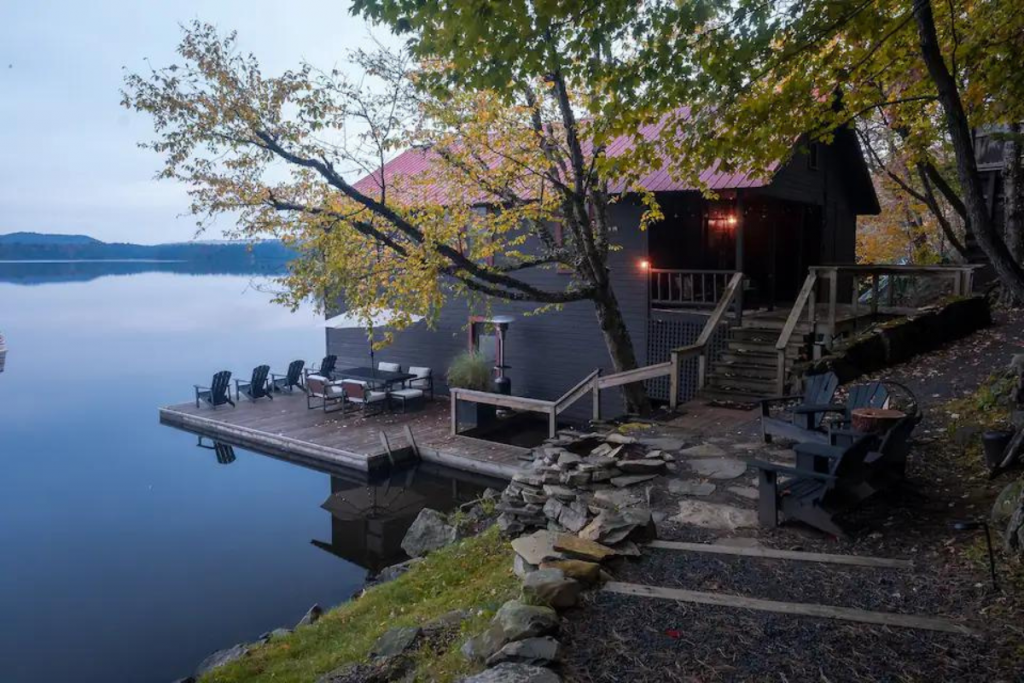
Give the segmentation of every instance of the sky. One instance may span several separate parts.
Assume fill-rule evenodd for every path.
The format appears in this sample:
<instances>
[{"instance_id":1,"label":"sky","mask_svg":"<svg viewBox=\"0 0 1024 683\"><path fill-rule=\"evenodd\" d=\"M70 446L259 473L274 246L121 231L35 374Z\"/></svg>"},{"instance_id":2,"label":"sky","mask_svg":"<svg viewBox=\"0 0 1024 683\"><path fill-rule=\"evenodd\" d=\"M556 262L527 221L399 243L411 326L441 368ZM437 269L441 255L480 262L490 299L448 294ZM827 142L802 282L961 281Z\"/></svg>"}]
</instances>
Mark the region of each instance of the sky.
<instances>
[{"instance_id":1,"label":"sky","mask_svg":"<svg viewBox=\"0 0 1024 683\"><path fill-rule=\"evenodd\" d=\"M371 44L371 35L390 43L386 30L349 15L349 0L143 0L1 0L0 5L0 233L27 231L90 235L105 241L126 241L147 244L188 240L195 236L195 220L186 213L189 203L183 185L152 179L160 166L159 156L136 145L154 136L149 118L119 106L123 69L144 70L149 62L159 67L174 62L181 24L198 19L238 33L240 49L256 54L266 73L278 73L305 60L324 68L346 68L346 50ZM220 234L207 232L201 239L218 239Z\"/></svg>"}]
</instances>

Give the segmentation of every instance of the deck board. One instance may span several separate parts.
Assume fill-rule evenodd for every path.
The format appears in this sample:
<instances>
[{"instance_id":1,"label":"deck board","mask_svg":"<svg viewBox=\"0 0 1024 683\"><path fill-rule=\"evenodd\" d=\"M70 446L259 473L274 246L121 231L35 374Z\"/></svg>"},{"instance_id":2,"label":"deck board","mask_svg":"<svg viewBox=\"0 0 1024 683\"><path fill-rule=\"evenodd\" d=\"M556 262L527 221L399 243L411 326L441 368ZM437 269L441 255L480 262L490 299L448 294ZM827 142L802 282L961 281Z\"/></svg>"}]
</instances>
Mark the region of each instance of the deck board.
<instances>
[{"instance_id":1,"label":"deck board","mask_svg":"<svg viewBox=\"0 0 1024 683\"><path fill-rule=\"evenodd\" d=\"M276 395L273 401L251 402L243 399L233 408L229 406L213 409L207 406L197 408L193 402L164 407L160 411L160 422L239 446L286 457L293 455L298 458L370 471L386 468L390 462L378 435L384 430L393 450L406 450L408 446L403 427L409 426L425 461L440 463L450 467L508 479L514 474L526 449L466 437L450 435L449 402L442 399L429 401L419 410L364 416L358 411L324 413L321 409L307 410L305 395L298 393Z\"/></svg>"}]
</instances>

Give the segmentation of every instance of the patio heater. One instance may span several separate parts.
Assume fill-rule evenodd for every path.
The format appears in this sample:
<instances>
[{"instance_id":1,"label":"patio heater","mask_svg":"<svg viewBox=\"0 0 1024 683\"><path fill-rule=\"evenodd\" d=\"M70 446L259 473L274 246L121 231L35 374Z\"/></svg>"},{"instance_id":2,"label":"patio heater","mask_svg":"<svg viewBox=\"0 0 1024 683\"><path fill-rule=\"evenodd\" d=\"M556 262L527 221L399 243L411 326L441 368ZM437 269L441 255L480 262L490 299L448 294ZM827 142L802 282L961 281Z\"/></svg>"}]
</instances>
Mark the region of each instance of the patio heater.
<instances>
[{"instance_id":1,"label":"patio heater","mask_svg":"<svg viewBox=\"0 0 1024 683\"><path fill-rule=\"evenodd\" d=\"M505 338L509 325L513 319L511 316L495 316L489 321L495 328L497 332L497 345L495 357L495 364L496 377L494 382L496 393L511 395L511 381L505 374L505 370L509 369L509 366L505 364Z\"/></svg>"}]
</instances>

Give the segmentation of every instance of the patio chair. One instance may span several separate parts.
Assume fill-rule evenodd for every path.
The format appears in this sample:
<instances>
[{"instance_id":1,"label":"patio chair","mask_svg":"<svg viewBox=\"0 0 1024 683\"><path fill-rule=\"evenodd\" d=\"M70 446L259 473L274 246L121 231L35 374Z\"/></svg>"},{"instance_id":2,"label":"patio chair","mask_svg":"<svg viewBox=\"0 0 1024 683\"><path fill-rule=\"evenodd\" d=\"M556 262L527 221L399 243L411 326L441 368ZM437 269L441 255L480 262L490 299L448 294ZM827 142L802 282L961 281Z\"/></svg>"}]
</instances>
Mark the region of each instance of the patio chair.
<instances>
[{"instance_id":1,"label":"patio chair","mask_svg":"<svg viewBox=\"0 0 1024 683\"><path fill-rule=\"evenodd\" d=\"M347 379L341 381L342 388L346 402L362 406L363 413L367 415L371 407L378 406L378 412L382 412L388 405L388 392L373 390L367 382Z\"/></svg>"},{"instance_id":2,"label":"patio chair","mask_svg":"<svg viewBox=\"0 0 1024 683\"><path fill-rule=\"evenodd\" d=\"M832 371L827 373L805 376L804 394L767 398L760 401L762 414L761 423L764 442L769 443L777 436L797 442L812 441L827 442L828 436L819 430L826 412L846 410L844 406L832 403L838 384L838 378ZM783 409L781 416L772 416L771 411L772 406L798 400L799 404Z\"/></svg>"},{"instance_id":3,"label":"patio chair","mask_svg":"<svg viewBox=\"0 0 1024 683\"><path fill-rule=\"evenodd\" d=\"M294 387L303 388L303 370L305 363L303 360L295 360L290 363L286 373L282 374L271 373L271 386L274 391L287 391L291 393Z\"/></svg>"},{"instance_id":4,"label":"patio chair","mask_svg":"<svg viewBox=\"0 0 1024 683\"><path fill-rule=\"evenodd\" d=\"M854 508L872 493L869 487L864 487L870 469L867 463L873 444L872 436L863 436L841 451L837 457L828 459L828 470L824 472L778 465L758 460L751 463L758 471L758 487L759 493L758 514L760 525L771 529L778 525L780 513L784 520L797 520L838 537L847 537L847 532L837 520L837 516Z\"/></svg>"},{"instance_id":5,"label":"patio chair","mask_svg":"<svg viewBox=\"0 0 1024 683\"><path fill-rule=\"evenodd\" d=\"M214 408L224 404L229 404L233 407L236 405L230 397L230 387L231 371L221 371L214 374L210 386L206 387L198 385L194 385L195 391L195 399L196 407L200 408L200 401L207 403Z\"/></svg>"},{"instance_id":6,"label":"patio chair","mask_svg":"<svg viewBox=\"0 0 1024 683\"><path fill-rule=\"evenodd\" d=\"M333 374L335 370L337 359L337 355L327 355L322 360L319 366L315 366L307 370L307 375L315 374L329 379L333 379Z\"/></svg>"},{"instance_id":7,"label":"patio chair","mask_svg":"<svg viewBox=\"0 0 1024 683\"><path fill-rule=\"evenodd\" d=\"M388 372L401 372L401 367L399 363L383 362L379 362L377 367L379 371Z\"/></svg>"},{"instance_id":8,"label":"patio chair","mask_svg":"<svg viewBox=\"0 0 1024 683\"><path fill-rule=\"evenodd\" d=\"M407 412L407 407L410 402L422 402L424 395L424 390L415 388L401 388L403 389L393 390L388 392L389 398L397 400L401 404L402 412Z\"/></svg>"},{"instance_id":9,"label":"patio chair","mask_svg":"<svg viewBox=\"0 0 1024 683\"><path fill-rule=\"evenodd\" d=\"M430 395L430 399L434 399L434 387L431 367L410 366L408 372L416 376L415 378L408 380L405 384L405 388L412 389L419 389Z\"/></svg>"},{"instance_id":10,"label":"patio chair","mask_svg":"<svg viewBox=\"0 0 1024 683\"><path fill-rule=\"evenodd\" d=\"M873 491L880 491L890 487L905 479L907 461L909 456L913 431L923 418L923 414L919 411L901 419L881 435L874 435L875 447L866 460L871 469L869 473L868 483ZM852 430L836 430L831 435L833 452L863 435ZM798 458L801 449L807 447L797 446Z\"/></svg>"},{"instance_id":11,"label":"patio chair","mask_svg":"<svg viewBox=\"0 0 1024 683\"><path fill-rule=\"evenodd\" d=\"M307 409L322 408L323 412L333 412L328 406L339 406L343 413L345 396L341 381L334 381L321 375L311 374L306 377L306 383Z\"/></svg>"},{"instance_id":12,"label":"patio chair","mask_svg":"<svg viewBox=\"0 0 1024 683\"><path fill-rule=\"evenodd\" d=\"M267 398L273 400L271 389L268 379L270 369L268 365L261 365L254 368L252 374L251 378L248 382L240 380L236 380L236 396L239 400L244 393L251 401L255 401L260 398Z\"/></svg>"}]
</instances>

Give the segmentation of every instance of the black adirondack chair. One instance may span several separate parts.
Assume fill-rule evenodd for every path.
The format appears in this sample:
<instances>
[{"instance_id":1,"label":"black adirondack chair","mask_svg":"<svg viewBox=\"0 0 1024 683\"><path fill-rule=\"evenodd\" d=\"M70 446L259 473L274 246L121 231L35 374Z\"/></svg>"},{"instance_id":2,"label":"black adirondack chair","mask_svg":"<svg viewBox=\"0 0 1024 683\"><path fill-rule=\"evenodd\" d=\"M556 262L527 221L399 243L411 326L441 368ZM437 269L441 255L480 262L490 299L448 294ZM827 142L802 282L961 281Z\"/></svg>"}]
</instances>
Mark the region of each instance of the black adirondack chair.
<instances>
[{"instance_id":1,"label":"black adirondack chair","mask_svg":"<svg viewBox=\"0 0 1024 683\"><path fill-rule=\"evenodd\" d=\"M287 391L291 393L294 387L303 388L303 370L305 363L303 360L295 360L289 364L286 374L282 374L271 373L271 384L273 390L280 391Z\"/></svg>"},{"instance_id":2,"label":"black adirondack chair","mask_svg":"<svg viewBox=\"0 0 1024 683\"><path fill-rule=\"evenodd\" d=\"M768 398L760 400L762 414L761 423L764 442L770 443L775 436L798 442L809 440L827 442L828 438L824 432L819 431L825 414L832 411L843 411L845 407L833 402L839 379L834 373L829 372L805 377L805 388L803 394ZM788 403L800 399L800 403L783 409L780 415L773 416L771 410L773 406Z\"/></svg>"},{"instance_id":3,"label":"black adirondack chair","mask_svg":"<svg viewBox=\"0 0 1024 683\"><path fill-rule=\"evenodd\" d=\"M214 374L213 378L209 387L194 385L195 391L195 401L197 409L201 406L201 401L206 403L215 408L221 405L229 404L233 407L236 405L230 396L230 389L231 371L221 371Z\"/></svg>"},{"instance_id":4,"label":"black adirondack chair","mask_svg":"<svg viewBox=\"0 0 1024 683\"><path fill-rule=\"evenodd\" d=\"M306 374L314 374L322 376L328 379L333 379L332 375L335 371L337 358L336 355L326 355L318 367L310 369Z\"/></svg>"},{"instance_id":5,"label":"black adirondack chair","mask_svg":"<svg viewBox=\"0 0 1024 683\"><path fill-rule=\"evenodd\" d=\"M236 380L236 395L239 400L243 394L253 401L262 398L274 399L268 379L269 369L269 365L260 365L253 369L251 380L247 382L240 380Z\"/></svg>"},{"instance_id":6,"label":"black adirondack chair","mask_svg":"<svg viewBox=\"0 0 1024 683\"><path fill-rule=\"evenodd\" d=\"M824 472L778 465L758 460L751 462L759 471L758 480L759 494L758 517L762 526L773 528L778 525L780 516L785 520L797 520L838 537L846 537L847 533L836 517L855 508L872 491L864 486L870 470L867 460L872 451L873 437L864 435L843 450L837 457L828 459L829 469Z\"/></svg>"}]
</instances>

